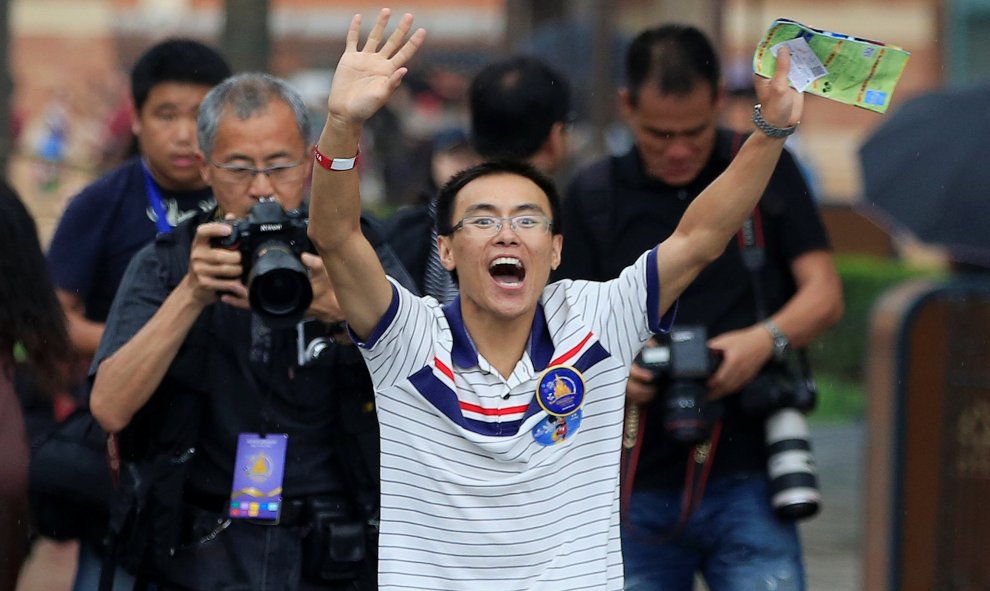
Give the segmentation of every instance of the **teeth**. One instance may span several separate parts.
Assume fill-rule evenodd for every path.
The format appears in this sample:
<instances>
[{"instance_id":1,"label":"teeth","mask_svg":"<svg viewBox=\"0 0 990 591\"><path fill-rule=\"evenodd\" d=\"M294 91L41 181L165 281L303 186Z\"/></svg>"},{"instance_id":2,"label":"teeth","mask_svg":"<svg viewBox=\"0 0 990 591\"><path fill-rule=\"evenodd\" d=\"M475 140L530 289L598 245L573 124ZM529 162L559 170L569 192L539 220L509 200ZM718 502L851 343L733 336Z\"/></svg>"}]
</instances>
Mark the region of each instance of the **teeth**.
<instances>
[{"instance_id":1,"label":"teeth","mask_svg":"<svg viewBox=\"0 0 990 591\"><path fill-rule=\"evenodd\" d=\"M514 257L499 257L490 263L490 268L499 265L512 265L518 268L522 267L520 260Z\"/></svg>"}]
</instances>

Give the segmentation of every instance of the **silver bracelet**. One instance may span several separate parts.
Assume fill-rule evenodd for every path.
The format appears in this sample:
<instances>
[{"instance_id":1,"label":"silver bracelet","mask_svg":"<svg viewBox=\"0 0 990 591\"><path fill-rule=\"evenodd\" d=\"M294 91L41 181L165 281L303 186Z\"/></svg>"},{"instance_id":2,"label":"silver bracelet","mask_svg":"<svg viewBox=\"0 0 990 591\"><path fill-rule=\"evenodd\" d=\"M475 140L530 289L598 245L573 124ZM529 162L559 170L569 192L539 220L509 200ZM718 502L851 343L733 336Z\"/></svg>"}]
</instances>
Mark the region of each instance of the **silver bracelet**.
<instances>
[{"instance_id":1,"label":"silver bracelet","mask_svg":"<svg viewBox=\"0 0 990 591\"><path fill-rule=\"evenodd\" d=\"M752 120L755 126L766 135L772 138L779 138L786 137L794 133L797 128L797 124L787 127L777 127L766 121L762 113L762 104L756 104L753 111Z\"/></svg>"}]
</instances>

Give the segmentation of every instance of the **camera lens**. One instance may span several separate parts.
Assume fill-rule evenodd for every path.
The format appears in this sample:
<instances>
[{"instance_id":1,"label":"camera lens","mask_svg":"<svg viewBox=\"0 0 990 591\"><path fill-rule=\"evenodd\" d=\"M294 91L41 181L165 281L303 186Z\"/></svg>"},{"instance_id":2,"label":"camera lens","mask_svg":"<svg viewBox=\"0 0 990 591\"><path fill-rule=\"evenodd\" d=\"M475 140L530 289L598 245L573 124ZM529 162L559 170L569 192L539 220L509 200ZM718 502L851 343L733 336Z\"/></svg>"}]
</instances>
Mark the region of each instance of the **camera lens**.
<instances>
[{"instance_id":1,"label":"camera lens","mask_svg":"<svg viewBox=\"0 0 990 591\"><path fill-rule=\"evenodd\" d=\"M817 471L811 449L807 424L802 413L792 408L785 408L771 415L766 421L766 436L768 459L768 473L770 481L771 505L779 517L789 519L798 519L810 517L819 511L821 496L817 483Z\"/></svg>"},{"instance_id":2,"label":"camera lens","mask_svg":"<svg viewBox=\"0 0 990 591\"><path fill-rule=\"evenodd\" d=\"M302 319L312 300L313 294L306 269L288 246L280 242L272 241L263 244L257 249L253 266L247 282L251 307L273 327L283 327L293 325Z\"/></svg>"},{"instance_id":3,"label":"camera lens","mask_svg":"<svg viewBox=\"0 0 990 591\"><path fill-rule=\"evenodd\" d=\"M710 406L706 401L706 389L703 382L691 380L678 380L672 382L666 392L664 400L664 415L663 424L665 430L672 439L683 443L696 443L707 439L713 423Z\"/></svg>"}]
</instances>

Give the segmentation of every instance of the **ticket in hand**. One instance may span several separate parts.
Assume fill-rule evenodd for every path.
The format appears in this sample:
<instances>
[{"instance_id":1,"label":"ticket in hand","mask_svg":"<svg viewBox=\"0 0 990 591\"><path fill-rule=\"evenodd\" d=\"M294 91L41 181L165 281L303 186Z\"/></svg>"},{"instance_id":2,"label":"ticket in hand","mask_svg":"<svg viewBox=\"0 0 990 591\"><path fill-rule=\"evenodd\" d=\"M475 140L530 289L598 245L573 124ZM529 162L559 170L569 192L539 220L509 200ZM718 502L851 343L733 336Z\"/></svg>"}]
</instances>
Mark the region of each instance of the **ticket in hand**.
<instances>
[{"instance_id":1,"label":"ticket in hand","mask_svg":"<svg viewBox=\"0 0 990 591\"><path fill-rule=\"evenodd\" d=\"M881 113L887 110L895 87L905 67L910 53L898 47L878 42L812 28L788 19L776 19L754 53L754 71L760 76L771 77L776 65L776 54L780 47L787 46L790 50L792 61L789 77L792 85L798 90Z\"/></svg>"}]
</instances>

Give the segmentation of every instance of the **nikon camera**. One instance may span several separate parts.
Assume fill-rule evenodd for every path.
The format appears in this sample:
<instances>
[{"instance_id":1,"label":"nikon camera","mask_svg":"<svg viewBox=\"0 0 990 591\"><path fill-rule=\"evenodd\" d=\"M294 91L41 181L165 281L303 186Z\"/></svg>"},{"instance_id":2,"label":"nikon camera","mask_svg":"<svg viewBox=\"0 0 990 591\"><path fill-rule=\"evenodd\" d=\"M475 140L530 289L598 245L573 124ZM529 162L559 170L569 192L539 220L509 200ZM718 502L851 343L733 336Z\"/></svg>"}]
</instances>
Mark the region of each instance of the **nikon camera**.
<instances>
[{"instance_id":1,"label":"nikon camera","mask_svg":"<svg viewBox=\"0 0 990 591\"><path fill-rule=\"evenodd\" d=\"M309 248L307 233L308 219L304 211L296 209L286 212L274 198L262 198L250 211L247 217L229 222L232 228L231 235L213 239L212 246L240 251L242 258L242 281L248 287L250 307L272 328L282 328L295 325L302 319L313 298L308 271L301 261L301 254Z\"/></svg>"}]
</instances>

